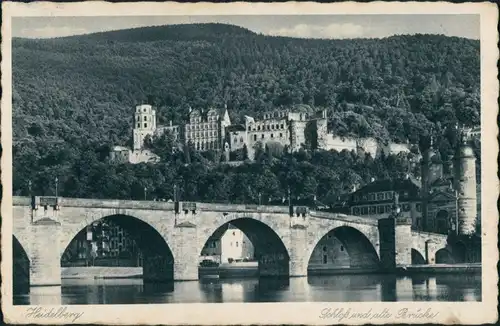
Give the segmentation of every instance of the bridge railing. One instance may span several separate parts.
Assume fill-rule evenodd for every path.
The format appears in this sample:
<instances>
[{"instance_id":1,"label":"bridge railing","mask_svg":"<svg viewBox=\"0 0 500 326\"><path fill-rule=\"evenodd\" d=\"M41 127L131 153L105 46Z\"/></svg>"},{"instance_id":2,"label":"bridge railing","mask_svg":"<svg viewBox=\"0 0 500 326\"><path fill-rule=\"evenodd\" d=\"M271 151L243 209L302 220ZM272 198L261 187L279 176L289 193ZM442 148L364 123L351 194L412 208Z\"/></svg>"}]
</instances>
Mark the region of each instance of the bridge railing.
<instances>
[{"instance_id":1,"label":"bridge railing","mask_svg":"<svg viewBox=\"0 0 500 326\"><path fill-rule=\"evenodd\" d=\"M338 213L325 212L315 211L311 211L310 214L311 217L327 219L342 220L348 222L360 224L373 225L377 225L377 220L375 219L368 218L351 215L342 214Z\"/></svg>"},{"instance_id":2,"label":"bridge railing","mask_svg":"<svg viewBox=\"0 0 500 326\"><path fill-rule=\"evenodd\" d=\"M444 234L431 232L426 231L412 230L412 235L419 236L417 235L422 235L427 236L441 238L447 238L448 236Z\"/></svg>"},{"instance_id":3,"label":"bridge railing","mask_svg":"<svg viewBox=\"0 0 500 326\"><path fill-rule=\"evenodd\" d=\"M170 210L174 210L174 203L170 202L150 201L119 200L99 199L69 198L65 197L58 197L57 200L58 205L62 207L76 207L99 208L133 209L147 209ZM13 206L30 206L32 202L31 198L27 197L23 197L13 196ZM48 198L43 196L35 196L35 202L39 202L43 198Z\"/></svg>"},{"instance_id":4,"label":"bridge railing","mask_svg":"<svg viewBox=\"0 0 500 326\"><path fill-rule=\"evenodd\" d=\"M75 207L98 208L125 209L165 210L170 210L174 211L176 206L174 202L132 200L94 199L57 197L57 202L60 207ZM191 206L196 207L195 210L219 212L223 213L242 212L285 214L290 214L289 206L274 206L250 204L203 203L199 202L179 202L179 208L181 213L185 207L190 207L188 210L192 211ZM298 215L303 217L306 215L317 218L340 220L362 224L373 225L377 225L377 220L364 217L335 213L311 210L304 206L294 206L294 216ZM13 196L13 206L30 206L33 200L29 197ZM37 196L38 201L44 196Z\"/></svg>"}]
</instances>

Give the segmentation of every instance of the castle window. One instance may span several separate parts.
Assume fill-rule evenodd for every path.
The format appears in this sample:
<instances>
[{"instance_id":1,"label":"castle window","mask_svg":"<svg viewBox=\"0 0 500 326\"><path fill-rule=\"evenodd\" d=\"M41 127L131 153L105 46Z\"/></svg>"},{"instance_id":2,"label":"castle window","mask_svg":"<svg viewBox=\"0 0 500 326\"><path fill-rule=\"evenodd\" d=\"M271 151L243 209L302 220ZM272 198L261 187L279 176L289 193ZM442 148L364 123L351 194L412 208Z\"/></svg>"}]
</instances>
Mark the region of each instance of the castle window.
<instances>
[{"instance_id":1,"label":"castle window","mask_svg":"<svg viewBox=\"0 0 500 326\"><path fill-rule=\"evenodd\" d=\"M240 143L243 143L243 137L240 137Z\"/></svg>"},{"instance_id":2,"label":"castle window","mask_svg":"<svg viewBox=\"0 0 500 326\"><path fill-rule=\"evenodd\" d=\"M248 131L251 131L251 126L248 126Z\"/></svg>"},{"instance_id":3,"label":"castle window","mask_svg":"<svg viewBox=\"0 0 500 326\"><path fill-rule=\"evenodd\" d=\"M280 138L284 137L283 136L282 132L281 134L280 132Z\"/></svg>"},{"instance_id":4,"label":"castle window","mask_svg":"<svg viewBox=\"0 0 500 326\"><path fill-rule=\"evenodd\" d=\"M362 207L362 212L361 210L362 215L367 215L368 213L368 207Z\"/></svg>"},{"instance_id":5,"label":"castle window","mask_svg":"<svg viewBox=\"0 0 500 326\"><path fill-rule=\"evenodd\" d=\"M147 123L144 123L144 128L147 128Z\"/></svg>"},{"instance_id":6,"label":"castle window","mask_svg":"<svg viewBox=\"0 0 500 326\"><path fill-rule=\"evenodd\" d=\"M147 109L143 108L143 112L146 112L146 110Z\"/></svg>"},{"instance_id":7,"label":"castle window","mask_svg":"<svg viewBox=\"0 0 500 326\"><path fill-rule=\"evenodd\" d=\"M377 213L379 214L383 214L384 212L384 206L377 206Z\"/></svg>"},{"instance_id":8,"label":"castle window","mask_svg":"<svg viewBox=\"0 0 500 326\"><path fill-rule=\"evenodd\" d=\"M144 117L144 121L147 121L147 117L145 115Z\"/></svg>"},{"instance_id":9,"label":"castle window","mask_svg":"<svg viewBox=\"0 0 500 326\"><path fill-rule=\"evenodd\" d=\"M369 199L370 201L374 201L375 199L375 194L371 193L373 194L369 194Z\"/></svg>"},{"instance_id":10,"label":"castle window","mask_svg":"<svg viewBox=\"0 0 500 326\"><path fill-rule=\"evenodd\" d=\"M260 124L257 128L257 130L261 131L260 130L260 127L261 129Z\"/></svg>"},{"instance_id":11,"label":"castle window","mask_svg":"<svg viewBox=\"0 0 500 326\"><path fill-rule=\"evenodd\" d=\"M327 251L327 247L325 246L323 246L323 252L326 252Z\"/></svg>"},{"instance_id":12,"label":"castle window","mask_svg":"<svg viewBox=\"0 0 500 326\"><path fill-rule=\"evenodd\" d=\"M138 123L137 126L137 128L140 128L140 123Z\"/></svg>"},{"instance_id":13,"label":"castle window","mask_svg":"<svg viewBox=\"0 0 500 326\"><path fill-rule=\"evenodd\" d=\"M236 242L236 247L239 247L239 242Z\"/></svg>"},{"instance_id":14,"label":"castle window","mask_svg":"<svg viewBox=\"0 0 500 326\"><path fill-rule=\"evenodd\" d=\"M236 145L237 141L237 137L236 139L235 137L233 143L235 143Z\"/></svg>"},{"instance_id":15,"label":"castle window","mask_svg":"<svg viewBox=\"0 0 500 326\"><path fill-rule=\"evenodd\" d=\"M327 264L327 255L323 255L323 264Z\"/></svg>"},{"instance_id":16,"label":"castle window","mask_svg":"<svg viewBox=\"0 0 500 326\"><path fill-rule=\"evenodd\" d=\"M344 250L344 248L342 244L340 247L340 251L343 252Z\"/></svg>"},{"instance_id":17,"label":"castle window","mask_svg":"<svg viewBox=\"0 0 500 326\"><path fill-rule=\"evenodd\" d=\"M263 134L262 133L261 138L264 139L265 135Z\"/></svg>"},{"instance_id":18,"label":"castle window","mask_svg":"<svg viewBox=\"0 0 500 326\"><path fill-rule=\"evenodd\" d=\"M254 135L254 141L257 141L257 135Z\"/></svg>"},{"instance_id":19,"label":"castle window","mask_svg":"<svg viewBox=\"0 0 500 326\"><path fill-rule=\"evenodd\" d=\"M267 126L267 130L270 130L270 126L268 124Z\"/></svg>"},{"instance_id":20,"label":"castle window","mask_svg":"<svg viewBox=\"0 0 500 326\"><path fill-rule=\"evenodd\" d=\"M370 212L370 214L375 214L376 212L376 206L370 206L369 210Z\"/></svg>"},{"instance_id":21,"label":"castle window","mask_svg":"<svg viewBox=\"0 0 500 326\"><path fill-rule=\"evenodd\" d=\"M274 136L271 132L271 138L274 138Z\"/></svg>"},{"instance_id":22,"label":"castle window","mask_svg":"<svg viewBox=\"0 0 500 326\"><path fill-rule=\"evenodd\" d=\"M281 129L284 129L284 124L281 124Z\"/></svg>"},{"instance_id":23,"label":"castle window","mask_svg":"<svg viewBox=\"0 0 500 326\"><path fill-rule=\"evenodd\" d=\"M384 200L384 193L377 193L377 200Z\"/></svg>"}]
</instances>

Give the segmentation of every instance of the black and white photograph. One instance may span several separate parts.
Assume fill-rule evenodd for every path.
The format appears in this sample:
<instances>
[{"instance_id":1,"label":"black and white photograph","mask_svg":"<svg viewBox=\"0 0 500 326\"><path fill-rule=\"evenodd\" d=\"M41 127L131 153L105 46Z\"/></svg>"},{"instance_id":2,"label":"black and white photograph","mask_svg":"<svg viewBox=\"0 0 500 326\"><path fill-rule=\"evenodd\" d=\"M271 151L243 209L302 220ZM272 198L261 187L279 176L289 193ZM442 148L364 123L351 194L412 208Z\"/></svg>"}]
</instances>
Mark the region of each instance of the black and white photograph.
<instances>
[{"instance_id":1,"label":"black and white photograph","mask_svg":"<svg viewBox=\"0 0 500 326\"><path fill-rule=\"evenodd\" d=\"M236 7L232 4L213 5L216 10L173 10L156 11L147 5L136 12L111 4L101 4L105 10L91 14L91 3L84 7L24 5L22 13L12 4L7 8L8 39L2 26L2 72L7 66L8 89L2 97L2 187L2 215L9 220L8 230L2 222L2 294L25 323L110 322L119 308L132 313L136 307L185 307L185 303L205 306L204 315L217 308L220 323L232 323L228 304L240 304L241 313L258 303L288 304L323 303L307 312L314 323L385 323L399 317L399 323L438 322L450 314L460 323L465 304L484 304L484 322L497 320L495 291L498 253L496 243L498 180L496 173L497 58L496 29L489 38L484 33L485 13L491 9L495 28L498 15L494 6L455 7L430 14L383 10L383 3L372 12L302 11L293 7ZM253 323L269 322L254 309ZM447 311L441 303L455 304L457 311ZM493 63L490 77L485 76L485 65ZM101 309L99 317L92 317L89 308ZM184 322L204 322L202 316ZM493 50L484 52L486 39ZM146 314L135 322L149 322Z\"/></svg>"}]
</instances>

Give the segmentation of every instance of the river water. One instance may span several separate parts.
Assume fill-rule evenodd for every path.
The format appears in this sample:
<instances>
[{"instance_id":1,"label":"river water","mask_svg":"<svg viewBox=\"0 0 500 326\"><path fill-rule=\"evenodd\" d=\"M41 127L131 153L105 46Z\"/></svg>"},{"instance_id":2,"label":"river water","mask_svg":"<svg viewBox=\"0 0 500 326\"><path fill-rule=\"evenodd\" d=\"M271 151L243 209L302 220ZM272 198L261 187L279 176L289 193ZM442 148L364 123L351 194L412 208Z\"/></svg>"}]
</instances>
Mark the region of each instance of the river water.
<instances>
[{"instance_id":1,"label":"river water","mask_svg":"<svg viewBox=\"0 0 500 326\"><path fill-rule=\"evenodd\" d=\"M387 301L481 301L481 274L453 274L401 276L368 274L359 275L312 276L308 277L284 279L203 279L199 281L166 283L145 283L140 279L63 279L62 286L48 287L32 287L28 294L14 294L14 305L30 305L116 304L173 303L208 303L241 302L353 302L370 301L374 302Z\"/></svg>"}]
</instances>

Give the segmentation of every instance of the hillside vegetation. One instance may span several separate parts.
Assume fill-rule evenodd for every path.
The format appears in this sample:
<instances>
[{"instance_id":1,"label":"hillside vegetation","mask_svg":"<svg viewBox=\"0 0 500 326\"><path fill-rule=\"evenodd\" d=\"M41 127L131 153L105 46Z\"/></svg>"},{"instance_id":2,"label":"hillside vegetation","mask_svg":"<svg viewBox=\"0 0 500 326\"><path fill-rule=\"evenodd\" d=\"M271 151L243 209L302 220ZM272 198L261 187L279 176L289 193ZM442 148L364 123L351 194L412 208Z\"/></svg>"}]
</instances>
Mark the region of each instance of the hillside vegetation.
<instances>
[{"instance_id":1,"label":"hillside vegetation","mask_svg":"<svg viewBox=\"0 0 500 326\"><path fill-rule=\"evenodd\" d=\"M479 124L480 104L479 41L432 35L396 36L378 40L311 40L264 36L239 27L218 24L151 27L45 40L13 39L13 82L14 190L18 193L25 192L28 179L38 192L50 192L53 176L60 175L62 194L72 187L63 185L71 179L77 180L81 189L94 187L95 182L84 169L93 169L96 164L104 164L109 144L126 144L131 135L133 105L146 102L157 106L160 123L172 120L178 123L184 118L188 106L200 107L228 105L233 120L238 121L243 114L252 115L278 107L305 104L315 108L329 108L329 130L338 135L371 136L386 141L418 143L420 134L428 134L432 129L437 135L456 122L471 126ZM149 169L164 176L167 172L158 167L143 166L108 172L115 176L126 172L131 183L147 183L147 177L134 170ZM437 143L443 155L452 148L449 137L439 137ZM77 195L104 196L99 187ZM181 174L176 167L168 172L174 176ZM121 197L132 196L130 186ZM336 175L340 168L332 168Z\"/></svg>"}]
</instances>

